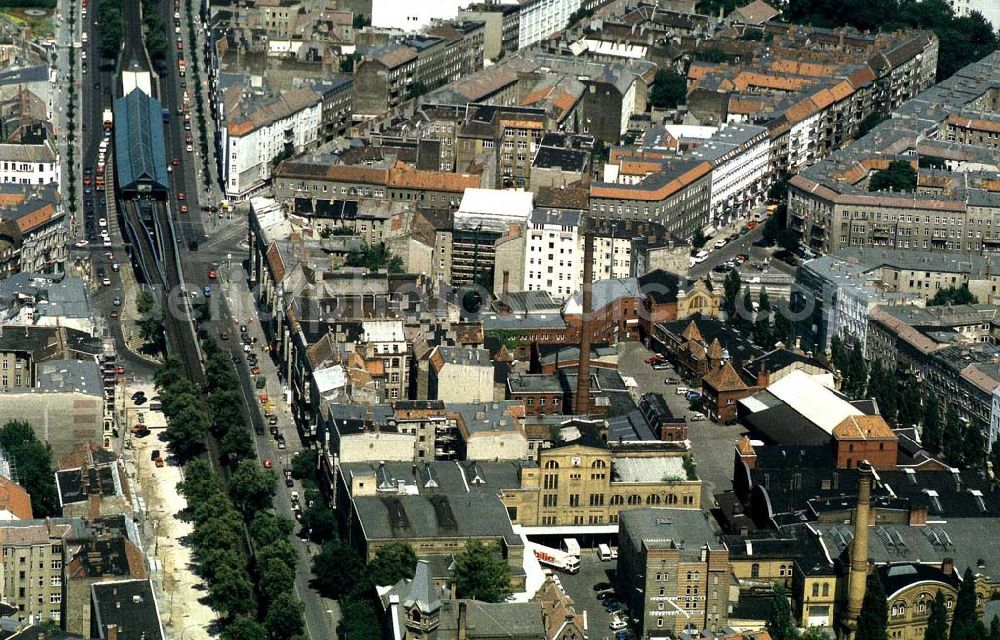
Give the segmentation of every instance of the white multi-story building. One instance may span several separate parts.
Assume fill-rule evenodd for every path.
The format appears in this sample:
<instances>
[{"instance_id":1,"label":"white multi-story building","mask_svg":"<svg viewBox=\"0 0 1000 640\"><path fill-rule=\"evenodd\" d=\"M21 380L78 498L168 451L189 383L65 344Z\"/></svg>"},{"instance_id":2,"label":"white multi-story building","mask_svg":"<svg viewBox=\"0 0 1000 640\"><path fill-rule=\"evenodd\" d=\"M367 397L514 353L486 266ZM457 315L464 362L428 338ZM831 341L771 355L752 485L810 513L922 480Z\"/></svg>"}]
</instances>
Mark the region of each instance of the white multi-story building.
<instances>
[{"instance_id":1,"label":"white multi-story building","mask_svg":"<svg viewBox=\"0 0 1000 640\"><path fill-rule=\"evenodd\" d=\"M519 0L520 8L518 49L523 49L566 27L570 15L580 8L581 0ZM509 2L513 4L518 2Z\"/></svg>"},{"instance_id":2,"label":"white multi-story building","mask_svg":"<svg viewBox=\"0 0 1000 640\"><path fill-rule=\"evenodd\" d=\"M1000 436L1000 386L992 391L992 402L990 418L990 425L987 437L987 449L991 451L994 443Z\"/></svg>"},{"instance_id":3,"label":"white multi-story building","mask_svg":"<svg viewBox=\"0 0 1000 640\"><path fill-rule=\"evenodd\" d=\"M379 28L398 29L410 32L419 32L432 25L433 20L451 20L457 17L459 8L469 5L470 0L372 0L372 26Z\"/></svg>"},{"instance_id":4,"label":"white multi-story building","mask_svg":"<svg viewBox=\"0 0 1000 640\"><path fill-rule=\"evenodd\" d=\"M524 288L528 291L546 291L557 301L563 301L578 290L582 271L582 238L579 234L580 212L573 210L549 209L534 209L525 233L524 272Z\"/></svg>"},{"instance_id":5,"label":"white multi-story building","mask_svg":"<svg viewBox=\"0 0 1000 640\"><path fill-rule=\"evenodd\" d=\"M710 207L712 221L717 225L728 224L738 217L747 215L754 205L762 203L765 196L769 172L770 144L766 128L752 125L739 124L735 125L724 125L705 143L690 153L694 157L701 157L712 164Z\"/></svg>"},{"instance_id":6,"label":"white multi-story building","mask_svg":"<svg viewBox=\"0 0 1000 640\"><path fill-rule=\"evenodd\" d=\"M792 125L789 133L787 145L787 165L789 173L793 174L817 160L816 143L818 139L817 131L823 112L819 111Z\"/></svg>"},{"instance_id":7,"label":"white multi-story building","mask_svg":"<svg viewBox=\"0 0 1000 640\"><path fill-rule=\"evenodd\" d=\"M410 353L409 346L404 335L402 321L390 320L376 320L362 322L362 335L358 345L358 351L366 361L376 362L381 359L381 373L376 376L383 378L384 390L383 398L389 401L393 401L407 398L407 390L409 386Z\"/></svg>"},{"instance_id":8,"label":"white multi-story building","mask_svg":"<svg viewBox=\"0 0 1000 640\"><path fill-rule=\"evenodd\" d=\"M7 184L38 185L58 184L60 180L60 168L57 156L50 142L47 140L40 144L16 144L8 143L0 144L0 183Z\"/></svg>"},{"instance_id":9,"label":"white multi-story building","mask_svg":"<svg viewBox=\"0 0 1000 640\"><path fill-rule=\"evenodd\" d=\"M322 116L322 97L309 87L284 92L278 97L249 107L239 115L227 115L228 122L222 129L221 145L227 198L233 201L244 200L267 185L270 180L274 159L281 154L299 153L317 144Z\"/></svg>"},{"instance_id":10,"label":"white multi-story building","mask_svg":"<svg viewBox=\"0 0 1000 640\"><path fill-rule=\"evenodd\" d=\"M494 292L502 292L504 288L504 272L507 272L507 290L545 291L556 301L564 301L581 289L583 278L584 235L580 231L581 211L539 208L534 210L523 231L519 230L506 236L498 244ZM621 279L636 276L633 262L633 237L627 234L618 236L611 231L594 230L593 280Z\"/></svg>"},{"instance_id":11,"label":"white multi-story building","mask_svg":"<svg viewBox=\"0 0 1000 640\"><path fill-rule=\"evenodd\" d=\"M991 25L995 29L1000 29L1000 3L995 0L947 0L956 15L962 17L970 15L973 12L979 12Z\"/></svg>"}]
</instances>

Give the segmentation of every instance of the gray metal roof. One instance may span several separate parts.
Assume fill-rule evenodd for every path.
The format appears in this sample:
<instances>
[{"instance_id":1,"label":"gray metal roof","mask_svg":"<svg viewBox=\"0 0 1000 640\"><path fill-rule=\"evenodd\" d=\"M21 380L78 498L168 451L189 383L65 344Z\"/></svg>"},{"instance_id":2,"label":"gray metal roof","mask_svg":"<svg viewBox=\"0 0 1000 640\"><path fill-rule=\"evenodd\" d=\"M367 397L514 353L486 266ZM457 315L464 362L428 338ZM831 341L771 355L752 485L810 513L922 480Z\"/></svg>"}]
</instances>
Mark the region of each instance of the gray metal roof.
<instances>
[{"instance_id":1,"label":"gray metal roof","mask_svg":"<svg viewBox=\"0 0 1000 640\"><path fill-rule=\"evenodd\" d=\"M383 464L347 463L341 466L348 485L352 477L361 476L377 478L377 495L353 496L354 508L367 540L412 539L443 537L458 537L503 538L508 546L520 546L520 539L513 531L505 506L497 497L498 491L520 487L517 466L512 463L483 462L479 463L434 461L419 467L411 463L387 462ZM430 477L435 482L426 483ZM425 474L424 467L431 471Z\"/></svg>"},{"instance_id":2,"label":"gray metal roof","mask_svg":"<svg viewBox=\"0 0 1000 640\"><path fill-rule=\"evenodd\" d=\"M422 612L428 613L435 611L441 607L441 601L437 594L437 590L434 586L430 570L429 563L425 560L418 560L414 576L410 584L410 588L406 598L403 602L404 607L408 609L416 604Z\"/></svg>"},{"instance_id":3,"label":"gray metal roof","mask_svg":"<svg viewBox=\"0 0 1000 640\"><path fill-rule=\"evenodd\" d=\"M37 314L52 317L83 318L91 317L93 313L85 283L79 278L48 274L36 274L21 272L0 281L0 315L5 310L24 305L33 305Z\"/></svg>"},{"instance_id":4,"label":"gray metal roof","mask_svg":"<svg viewBox=\"0 0 1000 640\"><path fill-rule=\"evenodd\" d=\"M648 548L676 548L681 552L682 560L700 560L701 549L704 545L714 550L722 548L717 534L708 520L708 515L699 510L657 508L645 509L623 510L620 515L620 528L623 533L623 542L627 540L636 546L634 550L640 553L642 544Z\"/></svg>"},{"instance_id":5,"label":"gray metal roof","mask_svg":"<svg viewBox=\"0 0 1000 640\"><path fill-rule=\"evenodd\" d=\"M40 363L37 370L38 384L38 389L42 391L75 391L96 396L103 396L104 389L100 368L95 360L83 360L61 359Z\"/></svg>"},{"instance_id":6,"label":"gray metal roof","mask_svg":"<svg viewBox=\"0 0 1000 640\"><path fill-rule=\"evenodd\" d=\"M140 181L164 190L168 189L167 163L162 121L162 104L139 89L135 89L128 95L115 101L114 108L115 136L115 153L118 182L121 189L134 189Z\"/></svg>"},{"instance_id":7,"label":"gray metal roof","mask_svg":"<svg viewBox=\"0 0 1000 640\"><path fill-rule=\"evenodd\" d=\"M1000 273L1000 256L987 256L956 252L937 252L879 247L846 247L833 254L838 258L850 261L869 269L885 266L903 270L932 271L967 274L973 277L982 277L988 274Z\"/></svg>"},{"instance_id":8,"label":"gray metal roof","mask_svg":"<svg viewBox=\"0 0 1000 640\"><path fill-rule=\"evenodd\" d=\"M517 431L517 420L507 410L517 406L521 406L521 402L511 401L495 401L480 403L451 403L446 406L448 410L459 414L462 418L469 433L491 432L498 431L512 432Z\"/></svg>"}]
</instances>

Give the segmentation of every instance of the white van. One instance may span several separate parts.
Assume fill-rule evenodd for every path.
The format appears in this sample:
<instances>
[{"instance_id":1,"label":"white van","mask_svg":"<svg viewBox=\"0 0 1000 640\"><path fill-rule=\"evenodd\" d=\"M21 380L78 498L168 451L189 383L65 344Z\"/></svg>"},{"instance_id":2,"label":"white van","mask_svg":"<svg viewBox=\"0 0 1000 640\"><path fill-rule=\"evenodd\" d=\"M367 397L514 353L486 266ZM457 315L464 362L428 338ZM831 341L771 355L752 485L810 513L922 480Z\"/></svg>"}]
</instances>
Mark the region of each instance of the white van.
<instances>
[{"instance_id":1,"label":"white van","mask_svg":"<svg viewBox=\"0 0 1000 640\"><path fill-rule=\"evenodd\" d=\"M700 263L706 260L709 255L709 251L703 250L696 254L694 259L696 263Z\"/></svg>"},{"instance_id":2,"label":"white van","mask_svg":"<svg viewBox=\"0 0 1000 640\"><path fill-rule=\"evenodd\" d=\"M678 386L676 390L676 394L679 395L685 395L691 390L687 387L683 386Z\"/></svg>"},{"instance_id":3,"label":"white van","mask_svg":"<svg viewBox=\"0 0 1000 640\"><path fill-rule=\"evenodd\" d=\"M607 561L612 559L612 554L610 546L602 543L598 545L598 554L601 561Z\"/></svg>"}]
</instances>

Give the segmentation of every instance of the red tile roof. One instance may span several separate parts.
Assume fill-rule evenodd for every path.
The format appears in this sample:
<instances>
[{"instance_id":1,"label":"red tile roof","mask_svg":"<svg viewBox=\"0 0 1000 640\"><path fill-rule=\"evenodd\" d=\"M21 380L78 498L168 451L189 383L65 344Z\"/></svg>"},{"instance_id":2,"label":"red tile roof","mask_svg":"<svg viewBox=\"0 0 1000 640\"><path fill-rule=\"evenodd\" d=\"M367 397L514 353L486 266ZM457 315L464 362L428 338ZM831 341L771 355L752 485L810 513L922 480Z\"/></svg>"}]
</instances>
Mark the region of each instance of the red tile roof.
<instances>
[{"instance_id":1,"label":"red tile roof","mask_svg":"<svg viewBox=\"0 0 1000 640\"><path fill-rule=\"evenodd\" d=\"M591 197L627 200L661 201L693 184L711 172L711 165L707 162L702 162L665 184L654 189L630 188L624 188L613 184L605 183L591 185Z\"/></svg>"}]
</instances>

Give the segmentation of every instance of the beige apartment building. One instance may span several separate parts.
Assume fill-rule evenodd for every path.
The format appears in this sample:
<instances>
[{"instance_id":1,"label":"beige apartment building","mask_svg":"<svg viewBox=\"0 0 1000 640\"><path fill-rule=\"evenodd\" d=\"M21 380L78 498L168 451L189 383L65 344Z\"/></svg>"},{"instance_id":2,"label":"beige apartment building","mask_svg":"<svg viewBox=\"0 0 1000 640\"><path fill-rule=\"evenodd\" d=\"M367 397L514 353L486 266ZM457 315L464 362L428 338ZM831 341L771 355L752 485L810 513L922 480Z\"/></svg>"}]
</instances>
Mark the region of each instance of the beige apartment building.
<instances>
[{"instance_id":1,"label":"beige apartment building","mask_svg":"<svg viewBox=\"0 0 1000 640\"><path fill-rule=\"evenodd\" d=\"M996 166L996 142L1000 126L995 117L995 109L1000 100L1000 91L993 85L1000 70L1000 54L994 53L901 105L890 119L872 129L863 139L806 168L788 181L788 227L799 234L803 244L828 254L846 247L879 247L941 252L987 253L1000 251L1000 183L988 169ZM890 189L871 191L873 175L888 168L891 161L908 162L916 171L916 183L910 192Z\"/></svg>"},{"instance_id":2,"label":"beige apartment building","mask_svg":"<svg viewBox=\"0 0 1000 640\"><path fill-rule=\"evenodd\" d=\"M66 547L72 539L82 537L84 524L81 519L56 519L8 521L0 529L0 546L3 552L0 567L3 601L17 608L15 616L19 621L52 622L59 624L63 616L63 595L64 565L68 552Z\"/></svg>"}]
</instances>

